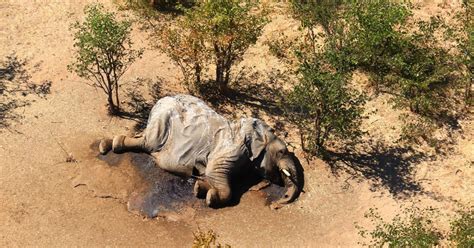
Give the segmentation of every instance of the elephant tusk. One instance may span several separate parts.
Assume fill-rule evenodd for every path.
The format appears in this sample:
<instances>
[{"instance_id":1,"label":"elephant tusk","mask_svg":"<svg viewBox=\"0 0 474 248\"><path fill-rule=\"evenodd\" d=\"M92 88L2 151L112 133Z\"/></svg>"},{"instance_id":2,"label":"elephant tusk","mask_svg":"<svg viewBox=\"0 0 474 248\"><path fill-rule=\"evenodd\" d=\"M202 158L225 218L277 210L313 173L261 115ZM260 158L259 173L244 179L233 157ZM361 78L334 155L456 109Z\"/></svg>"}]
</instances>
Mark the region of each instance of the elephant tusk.
<instances>
[{"instance_id":1,"label":"elephant tusk","mask_svg":"<svg viewBox=\"0 0 474 248\"><path fill-rule=\"evenodd\" d=\"M283 173L287 176L290 177L291 175L288 170L284 169L282 169Z\"/></svg>"}]
</instances>

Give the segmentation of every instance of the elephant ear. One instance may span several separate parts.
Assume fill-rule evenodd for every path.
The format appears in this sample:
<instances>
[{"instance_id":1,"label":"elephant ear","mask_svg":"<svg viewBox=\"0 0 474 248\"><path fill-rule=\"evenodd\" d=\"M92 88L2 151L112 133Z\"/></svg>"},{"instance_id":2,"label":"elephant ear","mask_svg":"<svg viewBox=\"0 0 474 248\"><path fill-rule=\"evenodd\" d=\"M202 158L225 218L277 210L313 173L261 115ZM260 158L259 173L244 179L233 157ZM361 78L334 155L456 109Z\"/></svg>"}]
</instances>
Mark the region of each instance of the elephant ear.
<instances>
[{"instance_id":1,"label":"elephant ear","mask_svg":"<svg viewBox=\"0 0 474 248\"><path fill-rule=\"evenodd\" d=\"M249 155L251 161L254 161L261 153L266 147L270 138L271 134L269 126L267 125L263 122L257 119L253 119L251 123L251 127L250 136L248 140L249 146L249 150L250 154Z\"/></svg>"}]
</instances>

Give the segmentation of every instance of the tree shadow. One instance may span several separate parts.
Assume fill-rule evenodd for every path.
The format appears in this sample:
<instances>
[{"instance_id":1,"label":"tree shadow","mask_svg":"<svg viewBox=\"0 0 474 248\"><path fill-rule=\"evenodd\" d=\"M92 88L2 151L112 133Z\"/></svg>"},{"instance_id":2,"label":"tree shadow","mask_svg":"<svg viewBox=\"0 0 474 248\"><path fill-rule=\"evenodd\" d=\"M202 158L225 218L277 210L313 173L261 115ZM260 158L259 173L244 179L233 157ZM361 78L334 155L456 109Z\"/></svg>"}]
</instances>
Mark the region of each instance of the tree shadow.
<instances>
[{"instance_id":1,"label":"tree shadow","mask_svg":"<svg viewBox=\"0 0 474 248\"><path fill-rule=\"evenodd\" d=\"M152 108L159 99L164 96L162 91L163 79L158 77L154 80L141 78L137 78L135 81L131 82L131 86L125 89L126 95L129 101L125 102L126 108L121 110L119 117L127 119L133 120L137 123L134 126L134 131L139 132L143 131L146 127L147 121ZM143 94L142 88L146 87L148 94Z\"/></svg>"},{"instance_id":2,"label":"tree shadow","mask_svg":"<svg viewBox=\"0 0 474 248\"><path fill-rule=\"evenodd\" d=\"M261 117L260 111L264 112L271 117L280 117L284 115L281 106L282 99L283 99L280 81L286 77L280 71L272 72L265 75L259 72L250 72L244 68L239 72L228 91L224 94L218 91L214 82L210 81L198 86L197 90L199 95L215 109L220 113L235 118L235 109L241 110L250 109L252 117L258 118Z\"/></svg>"},{"instance_id":3,"label":"tree shadow","mask_svg":"<svg viewBox=\"0 0 474 248\"><path fill-rule=\"evenodd\" d=\"M340 152L325 151L323 157L329 166L332 172L337 175L341 170L351 175L355 178L363 179L367 179L371 182L372 190L374 191L381 188L386 188L391 194L397 198L404 198L418 194L422 194L426 193L421 186L413 177L413 170L415 165L431 158L425 154L417 151L409 147L391 146L386 146L379 142L375 144L371 144L365 148L365 152L357 152L353 150L348 150Z\"/></svg>"},{"instance_id":4,"label":"tree shadow","mask_svg":"<svg viewBox=\"0 0 474 248\"><path fill-rule=\"evenodd\" d=\"M219 207L224 207L235 206L239 204L243 195L247 192L248 192L250 188L260 182L262 179L258 174L256 170L252 169L250 169L249 173L243 173L232 178L232 182L234 183L231 184L232 190L232 197L230 201L224 205Z\"/></svg>"},{"instance_id":5,"label":"tree shadow","mask_svg":"<svg viewBox=\"0 0 474 248\"><path fill-rule=\"evenodd\" d=\"M52 82L48 80L43 81L40 83L31 82L31 77L25 68L29 61L23 59L19 59L15 54L11 54L2 61L0 63L0 129L9 127L11 123L17 121L23 117L22 115L14 111L15 109L30 105L35 99L25 98L29 95L35 95L41 98L46 98L46 94L50 94L50 90Z\"/></svg>"},{"instance_id":6,"label":"tree shadow","mask_svg":"<svg viewBox=\"0 0 474 248\"><path fill-rule=\"evenodd\" d=\"M162 13L167 14L180 15L184 14L184 9L187 9L192 7L196 4L195 3L194 1L186 0L176 0L172 1L166 0L150 0L152 1L148 1L152 6L153 9Z\"/></svg>"}]
</instances>

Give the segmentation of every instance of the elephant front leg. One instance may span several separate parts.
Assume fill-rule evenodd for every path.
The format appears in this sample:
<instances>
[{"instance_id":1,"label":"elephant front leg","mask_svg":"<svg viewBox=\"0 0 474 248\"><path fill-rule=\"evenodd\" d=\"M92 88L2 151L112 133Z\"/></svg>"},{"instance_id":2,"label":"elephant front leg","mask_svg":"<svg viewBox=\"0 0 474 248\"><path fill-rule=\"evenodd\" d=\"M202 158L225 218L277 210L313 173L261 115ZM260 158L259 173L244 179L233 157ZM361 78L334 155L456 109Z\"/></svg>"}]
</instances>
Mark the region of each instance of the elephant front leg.
<instances>
[{"instance_id":1,"label":"elephant front leg","mask_svg":"<svg viewBox=\"0 0 474 248\"><path fill-rule=\"evenodd\" d=\"M230 185L227 178L215 181L211 180L210 187L207 192L206 197L206 204L210 207L214 207L212 208L218 207L224 205L229 202L232 196Z\"/></svg>"},{"instance_id":2,"label":"elephant front leg","mask_svg":"<svg viewBox=\"0 0 474 248\"><path fill-rule=\"evenodd\" d=\"M239 161L241 153L240 146L230 147L230 149L222 150L223 154L216 154L212 158L210 158L206 167L205 176L206 179L212 187L209 189L206 195L206 204L211 207L219 207L229 203L232 197L231 182L231 177L235 172L236 164L244 162L243 161Z\"/></svg>"},{"instance_id":3,"label":"elephant front leg","mask_svg":"<svg viewBox=\"0 0 474 248\"><path fill-rule=\"evenodd\" d=\"M198 179L195 183L193 191L193 193L196 197L201 199L206 197L207 192L213 187L204 179Z\"/></svg>"}]
</instances>

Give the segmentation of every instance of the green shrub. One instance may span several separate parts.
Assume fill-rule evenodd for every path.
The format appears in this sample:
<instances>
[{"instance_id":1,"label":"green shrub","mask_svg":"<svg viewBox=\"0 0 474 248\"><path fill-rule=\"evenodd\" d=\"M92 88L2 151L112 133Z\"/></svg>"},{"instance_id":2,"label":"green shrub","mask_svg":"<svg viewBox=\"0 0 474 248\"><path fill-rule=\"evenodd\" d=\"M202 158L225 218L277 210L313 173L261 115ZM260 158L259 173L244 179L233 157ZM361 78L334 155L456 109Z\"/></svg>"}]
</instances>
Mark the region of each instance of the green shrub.
<instances>
[{"instance_id":1,"label":"green shrub","mask_svg":"<svg viewBox=\"0 0 474 248\"><path fill-rule=\"evenodd\" d=\"M451 222L451 226L450 230L449 239L456 247L465 248L470 248L474 247L474 207L469 207L471 208L466 208L458 212L458 218Z\"/></svg>"},{"instance_id":2,"label":"green shrub","mask_svg":"<svg viewBox=\"0 0 474 248\"><path fill-rule=\"evenodd\" d=\"M388 245L388 247L417 247L421 248L426 247L433 247L439 244L442 237L441 233L433 225L432 220L436 212L434 209L421 209L414 207L403 210L402 214L398 214L389 222L384 221L378 213L376 209L371 209L364 215L374 224L375 228L370 231L359 226L355 226L359 229L359 234L364 238L369 239L369 243L362 243L362 245L373 247L383 247Z\"/></svg>"},{"instance_id":3,"label":"green shrub","mask_svg":"<svg viewBox=\"0 0 474 248\"><path fill-rule=\"evenodd\" d=\"M256 5L255 1L219 0L214 1L199 1L195 7L185 10L185 14L182 20L178 21L176 27L166 27L160 32L161 42L160 48L179 66L188 85L195 86L201 84L201 76L208 68L209 64L215 65L215 78L213 86L217 88L221 93L227 93L230 78L231 68L242 59L243 55L250 45L255 43L261 33L266 20L262 12L255 11Z\"/></svg>"},{"instance_id":4,"label":"green shrub","mask_svg":"<svg viewBox=\"0 0 474 248\"><path fill-rule=\"evenodd\" d=\"M425 118L421 117L416 117L414 118L404 113L400 118L404 120L404 126L402 127L402 131L400 137L400 141L401 141L407 144L416 144L421 145L425 142L431 147L438 149L440 149L443 144L442 140L437 139L432 136L438 127Z\"/></svg>"},{"instance_id":5,"label":"green shrub","mask_svg":"<svg viewBox=\"0 0 474 248\"><path fill-rule=\"evenodd\" d=\"M347 79L347 75L336 72L325 70L319 59L315 57L313 61L307 60L301 63L300 68L301 79L294 87L286 101L287 114L293 122L297 124L300 130L303 150L314 156L323 149L327 140L332 140L336 138L347 140L355 139L360 135L360 131L359 127L363 110L362 106L365 100L360 93L348 87Z\"/></svg>"},{"instance_id":6,"label":"green shrub","mask_svg":"<svg viewBox=\"0 0 474 248\"><path fill-rule=\"evenodd\" d=\"M445 38L454 42L458 51L455 57L461 66L460 70L461 70L462 79L464 82L464 100L466 107L472 106L474 99L472 93L472 88L474 77L474 17L474 4L467 1L465 1L463 5L463 9L456 14L455 19L460 25L451 25L447 30Z\"/></svg>"},{"instance_id":7,"label":"green shrub","mask_svg":"<svg viewBox=\"0 0 474 248\"><path fill-rule=\"evenodd\" d=\"M303 0L305 1L297 0L291 0L291 8L293 16L297 19L301 21L302 27L306 28L310 31L312 35L315 35L314 31L314 27L318 25L322 26L327 34L332 34L334 30L334 20L337 18L338 10L342 5L346 1L338 0Z\"/></svg>"},{"instance_id":8,"label":"green shrub","mask_svg":"<svg viewBox=\"0 0 474 248\"><path fill-rule=\"evenodd\" d=\"M373 230L368 230L361 227L356 224L356 228L359 229L359 233L364 239L368 239L368 243L362 243L362 245L373 247L381 247L385 246L392 247L433 247L439 245L441 240L446 237L452 247L459 247L466 248L474 247L474 208L472 207L464 207L457 211L457 216L451 223L449 232L444 237L441 233L433 224L433 220L439 217L439 211L433 208L421 209L414 207L406 208L401 214L397 214L389 223L382 219L376 209L370 209L364 216L369 219L374 226Z\"/></svg>"},{"instance_id":9,"label":"green shrub","mask_svg":"<svg viewBox=\"0 0 474 248\"><path fill-rule=\"evenodd\" d=\"M117 21L114 13L104 10L103 5L90 5L85 8L86 17L84 22L76 22L70 27L74 31L74 47L75 49L74 62L68 66L69 70L74 72L79 76L92 82L91 86L100 88L106 94L110 113L116 114L120 111L119 90L119 80L128 68L135 60L141 56L143 50L134 50L131 48L132 44L130 37L131 23L127 21Z\"/></svg>"},{"instance_id":10,"label":"green shrub","mask_svg":"<svg viewBox=\"0 0 474 248\"><path fill-rule=\"evenodd\" d=\"M361 93L348 85L352 75L346 70L340 70L333 62L332 54L334 49L331 45L335 42L333 32L337 32L339 23L335 21L336 12L341 2L325 2L319 5L319 1L292 1L293 14L301 21L301 27L306 31L305 38L299 41L287 42L277 40L269 43L270 51L282 59L288 57L279 47L293 45L294 56L298 67L299 81L293 88L286 99L284 104L287 116L299 127L302 147L308 154L313 155L323 151L328 140L354 141L361 134L360 127L365 99ZM326 42L321 46L318 41L322 34L315 34L314 26L319 22L323 22L326 27Z\"/></svg>"},{"instance_id":11,"label":"green shrub","mask_svg":"<svg viewBox=\"0 0 474 248\"><path fill-rule=\"evenodd\" d=\"M473 25L462 28L464 35L452 37L464 37L459 48L466 56L460 56L461 60L456 57L448 47L442 46L443 38L439 33L447 28L444 22L440 17L433 17L428 21L413 20L412 5L386 0L381 1L355 2L295 1L291 5L295 17L299 20L306 35L301 44L297 45L296 51L300 61L302 56L315 56L324 61L323 71L344 75L350 80L351 75L356 69L369 76L369 87L373 89L376 97L380 92L391 94L395 107L409 110L416 115L423 126L435 126L454 125L456 119L461 115L462 99L470 98L470 90L472 83L472 50L469 46L472 33L464 31ZM269 47L281 57L281 50L277 47L284 42L273 42ZM324 27L325 32L316 34L315 28L318 23ZM415 133L408 121L405 134ZM459 77L460 71L464 71L467 77ZM470 15L463 15L464 19L471 18ZM431 139L426 141L430 144L434 144ZM323 40L323 46L319 45Z\"/></svg>"},{"instance_id":12,"label":"green shrub","mask_svg":"<svg viewBox=\"0 0 474 248\"><path fill-rule=\"evenodd\" d=\"M443 48L434 33L443 29L444 21L438 17L432 17L430 21L409 21L413 16L410 5L385 0L366 3L356 3L349 6L345 15L345 21L349 26L343 31L337 34L343 36L339 39L341 46L336 51L334 63L343 68L361 69L369 75L372 85L376 92L383 91L393 95L396 107L407 108L414 113L424 117L434 122L444 122L456 116L460 101L458 95L460 84L456 76L456 72L459 66L448 49Z\"/></svg>"}]
</instances>

